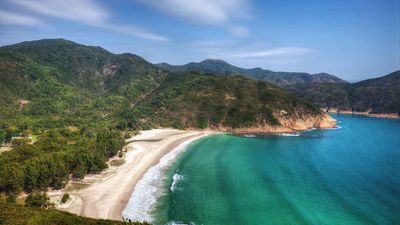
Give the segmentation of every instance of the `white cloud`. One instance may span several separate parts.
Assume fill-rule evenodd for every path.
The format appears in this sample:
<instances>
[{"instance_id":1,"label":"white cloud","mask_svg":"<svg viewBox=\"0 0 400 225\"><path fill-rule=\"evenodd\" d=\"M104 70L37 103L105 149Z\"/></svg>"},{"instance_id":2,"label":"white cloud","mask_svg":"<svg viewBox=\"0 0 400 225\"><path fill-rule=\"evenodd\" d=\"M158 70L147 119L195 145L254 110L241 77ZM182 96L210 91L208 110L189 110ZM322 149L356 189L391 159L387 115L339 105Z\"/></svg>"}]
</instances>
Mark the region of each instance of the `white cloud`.
<instances>
[{"instance_id":1,"label":"white cloud","mask_svg":"<svg viewBox=\"0 0 400 225\"><path fill-rule=\"evenodd\" d=\"M33 11L37 13L64 19L87 23L88 24L95 24L105 22L108 18L110 16L106 9L105 9L99 5L94 1L90 0L64 0L60 1L50 0L19 0L17 1L12 1L12 2L25 8Z\"/></svg>"},{"instance_id":2,"label":"white cloud","mask_svg":"<svg viewBox=\"0 0 400 225\"><path fill-rule=\"evenodd\" d=\"M34 17L28 16L23 15L5 11L1 10L0 11L0 24L9 25L13 25L30 26L34 26L43 25L43 22L40 20Z\"/></svg>"},{"instance_id":3,"label":"white cloud","mask_svg":"<svg viewBox=\"0 0 400 225\"><path fill-rule=\"evenodd\" d=\"M239 37L243 37L248 36L249 32L248 29L242 26L229 26L228 29L233 35Z\"/></svg>"},{"instance_id":4,"label":"white cloud","mask_svg":"<svg viewBox=\"0 0 400 225\"><path fill-rule=\"evenodd\" d=\"M215 58L224 60L232 64L247 68L254 67L259 67L279 69L277 66L300 65L304 61L308 59L310 55L319 52L315 50L303 47L274 47L272 43L264 42L255 42L251 43L245 40L239 39L228 41L203 40L192 41L187 49L191 49L192 55L196 55L196 59Z\"/></svg>"},{"instance_id":5,"label":"white cloud","mask_svg":"<svg viewBox=\"0 0 400 225\"><path fill-rule=\"evenodd\" d=\"M110 23L111 14L108 10L99 4L94 0L63 0L59 1L53 0L9 0L10 3L16 4L32 12L39 14L72 21L99 28L117 32L133 36L156 41L168 41L169 39L136 26L129 26Z\"/></svg>"},{"instance_id":6,"label":"white cloud","mask_svg":"<svg viewBox=\"0 0 400 225\"><path fill-rule=\"evenodd\" d=\"M262 58L275 57L279 57L286 56L284 57L295 56L299 56L309 54L313 52L313 50L305 48L293 47L285 47L283 48L278 48L260 51L252 51L233 54L232 57L237 58Z\"/></svg>"},{"instance_id":7,"label":"white cloud","mask_svg":"<svg viewBox=\"0 0 400 225\"><path fill-rule=\"evenodd\" d=\"M159 11L173 15L188 20L192 22L203 24L211 24L213 25L227 23L231 16L238 15L240 11L244 11L245 7L247 4L245 0L140 0L143 2L158 9Z\"/></svg>"},{"instance_id":8,"label":"white cloud","mask_svg":"<svg viewBox=\"0 0 400 225\"><path fill-rule=\"evenodd\" d=\"M235 25L231 25L235 19L240 18L247 17L249 5L248 0L138 0L155 8L160 11L167 14L172 15L193 23L205 25L214 25L226 27L234 36L245 36L249 33L247 28Z\"/></svg>"},{"instance_id":9,"label":"white cloud","mask_svg":"<svg viewBox=\"0 0 400 225\"><path fill-rule=\"evenodd\" d=\"M169 41L169 38L152 33L145 30L139 27L129 26L123 26L105 25L101 25L97 26L99 27L113 31L126 34L128 35L135 36L150 40L159 41Z\"/></svg>"}]
</instances>

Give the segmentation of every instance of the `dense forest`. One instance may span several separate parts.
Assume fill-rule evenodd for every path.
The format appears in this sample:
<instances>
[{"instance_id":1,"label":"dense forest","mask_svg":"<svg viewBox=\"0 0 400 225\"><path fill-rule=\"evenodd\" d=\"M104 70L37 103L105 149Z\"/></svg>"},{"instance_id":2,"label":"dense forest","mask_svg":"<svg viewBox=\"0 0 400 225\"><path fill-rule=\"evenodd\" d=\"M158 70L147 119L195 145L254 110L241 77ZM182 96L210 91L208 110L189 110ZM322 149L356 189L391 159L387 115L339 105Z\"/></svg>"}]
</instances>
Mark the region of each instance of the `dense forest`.
<instances>
[{"instance_id":1,"label":"dense forest","mask_svg":"<svg viewBox=\"0 0 400 225\"><path fill-rule=\"evenodd\" d=\"M0 190L7 193L10 197L21 192L21 191L30 192L34 190L45 190L49 187L58 189L64 187L68 182L70 175L82 179L87 172L99 172L107 167L105 163L108 158L115 155L123 146L125 142L120 132L106 129L83 129L61 128L59 129L51 129L44 132L34 144L23 144L15 146L13 150L1 154L0 159Z\"/></svg>"},{"instance_id":2,"label":"dense forest","mask_svg":"<svg viewBox=\"0 0 400 225\"><path fill-rule=\"evenodd\" d=\"M323 108L332 108L345 111L365 112L376 113L394 113L400 115L400 71L397 71L385 76L373 79L370 79L350 84L300 84L289 86L286 89L290 92L307 100Z\"/></svg>"},{"instance_id":3,"label":"dense forest","mask_svg":"<svg viewBox=\"0 0 400 225\"><path fill-rule=\"evenodd\" d=\"M165 127L179 127L183 128L188 127L205 128L209 127L213 128L224 127L236 128L245 127L254 127L264 123L272 126L280 124L275 113L282 111L286 113L285 117L297 119L302 119L309 116L317 116L322 112L315 106L296 97L269 83L251 80L240 76L219 76L211 74L204 74L193 72L183 72L167 79L160 86L158 91L149 95L140 105L144 112L148 117L147 121L152 124L160 124Z\"/></svg>"},{"instance_id":4,"label":"dense forest","mask_svg":"<svg viewBox=\"0 0 400 225\"><path fill-rule=\"evenodd\" d=\"M400 71L396 71L385 76L353 83L349 83L335 76L326 73L312 74L296 72L276 72L259 68L246 69L234 66L222 60L208 59L197 63L193 62L179 66L170 65L166 63L156 64L161 68L165 69L172 72L193 71L204 73L213 73L233 76L238 74L256 80L267 81L279 86L295 95L311 102L322 108L333 108L344 111L350 111L363 112L370 111L370 113L395 113L400 114Z\"/></svg>"},{"instance_id":5,"label":"dense forest","mask_svg":"<svg viewBox=\"0 0 400 225\"><path fill-rule=\"evenodd\" d=\"M183 65L172 65L165 63L156 64L159 67L172 72L194 71L198 72L219 74L226 75L242 75L249 78L257 80L266 81L282 87L289 85L300 84L334 83L347 83L347 82L335 76L326 73L312 74L301 72L277 72L260 68L259 67L255 68L247 69L235 66L232 65L222 60L214 59L207 59L200 62L193 62Z\"/></svg>"}]
</instances>

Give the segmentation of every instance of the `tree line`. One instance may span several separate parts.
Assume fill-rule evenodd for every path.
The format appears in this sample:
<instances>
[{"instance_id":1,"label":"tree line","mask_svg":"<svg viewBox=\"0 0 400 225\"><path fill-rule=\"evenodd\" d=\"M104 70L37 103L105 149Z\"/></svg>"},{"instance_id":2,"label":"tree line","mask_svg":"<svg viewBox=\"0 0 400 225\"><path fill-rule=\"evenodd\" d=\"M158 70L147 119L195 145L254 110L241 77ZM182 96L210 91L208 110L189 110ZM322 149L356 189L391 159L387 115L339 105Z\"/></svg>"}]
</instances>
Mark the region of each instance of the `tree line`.
<instances>
[{"instance_id":1,"label":"tree line","mask_svg":"<svg viewBox=\"0 0 400 225\"><path fill-rule=\"evenodd\" d=\"M44 190L49 187L57 189L63 188L68 182L71 176L78 178L82 178L88 173L92 173L99 172L107 167L106 160L110 157L114 156L124 145L124 141L121 132L104 128L100 129L81 129L73 131L67 128L49 130L40 136L36 143L32 144L24 144L16 147L11 151L5 152L0 155L0 192L3 192L10 196L16 195L22 191L29 192L37 190Z\"/></svg>"}]
</instances>

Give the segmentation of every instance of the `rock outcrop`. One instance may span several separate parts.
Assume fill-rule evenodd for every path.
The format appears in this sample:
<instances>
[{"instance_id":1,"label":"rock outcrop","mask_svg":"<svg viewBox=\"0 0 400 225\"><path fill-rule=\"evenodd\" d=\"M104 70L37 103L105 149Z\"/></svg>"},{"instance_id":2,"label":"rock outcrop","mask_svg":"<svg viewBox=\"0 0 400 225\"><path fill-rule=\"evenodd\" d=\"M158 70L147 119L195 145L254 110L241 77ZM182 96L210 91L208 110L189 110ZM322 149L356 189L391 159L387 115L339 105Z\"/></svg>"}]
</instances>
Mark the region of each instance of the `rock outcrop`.
<instances>
[{"instance_id":1,"label":"rock outcrop","mask_svg":"<svg viewBox=\"0 0 400 225\"><path fill-rule=\"evenodd\" d=\"M327 114L324 113L316 116L309 116L303 119L299 118L288 118L277 116L278 121L282 125L269 125L265 123L261 123L257 126L249 127L236 128L224 127L212 128L219 131L230 132L237 134L251 134L274 133L293 133L301 131L304 131L312 129L324 129L335 128L337 121Z\"/></svg>"}]
</instances>

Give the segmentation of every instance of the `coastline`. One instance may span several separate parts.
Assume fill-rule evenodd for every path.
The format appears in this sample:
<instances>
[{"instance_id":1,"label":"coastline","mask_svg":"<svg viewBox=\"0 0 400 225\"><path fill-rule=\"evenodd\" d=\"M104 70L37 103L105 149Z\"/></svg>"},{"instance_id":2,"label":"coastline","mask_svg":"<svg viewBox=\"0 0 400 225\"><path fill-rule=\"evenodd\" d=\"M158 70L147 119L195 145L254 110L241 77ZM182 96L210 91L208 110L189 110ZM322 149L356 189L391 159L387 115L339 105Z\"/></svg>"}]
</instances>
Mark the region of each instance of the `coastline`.
<instances>
[{"instance_id":1,"label":"coastline","mask_svg":"<svg viewBox=\"0 0 400 225\"><path fill-rule=\"evenodd\" d=\"M400 115L395 113L380 113L378 114L374 113L370 113L370 111L361 112L357 111L345 110L341 110L334 108L322 108L323 111L327 113L341 114L350 115L356 115L372 117L378 118L393 119L400 119Z\"/></svg>"},{"instance_id":2,"label":"coastline","mask_svg":"<svg viewBox=\"0 0 400 225\"><path fill-rule=\"evenodd\" d=\"M57 206L58 209L83 216L95 218L106 219L122 220L122 212L128 203L137 184L148 170L159 163L162 158L183 143L188 143L216 132L213 131L186 131L171 129L152 129L154 130L143 131L139 134L127 140L130 143L126 145L127 152L124 156L125 163L117 167L111 167L105 171L98 175L87 175L81 183L87 183L87 186L82 189L69 192L71 199L65 203ZM68 190L68 185L64 191L58 191L50 192L49 196L53 198L58 197Z\"/></svg>"},{"instance_id":3,"label":"coastline","mask_svg":"<svg viewBox=\"0 0 400 225\"><path fill-rule=\"evenodd\" d=\"M184 152L186 151L188 146L194 141L202 138L206 135L201 135L182 142L162 157L157 164L148 169L141 179L137 182L131 195L127 203L122 212L123 218L142 222L146 221L151 223L153 220L151 213L157 203L157 200L165 193L164 186L163 182L166 177L167 172L175 162L178 157Z\"/></svg>"},{"instance_id":4,"label":"coastline","mask_svg":"<svg viewBox=\"0 0 400 225\"><path fill-rule=\"evenodd\" d=\"M336 121L326 114L317 118L307 118L301 121L279 120L285 126L265 126L234 129L220 128L209 130L179 130L167 128L142 131L137 135L131 138L126 140L127 144L122 151L125 152L122 158L115 157L109 160L108 164L111 165L111 160L121 160L125 162L119 166L111 166L99 174L87 174L84 179L79 181L75 180L71 181L64 190L53 191L49 191L49 196L57 203L64 193L69 193L71 199L63 204L57 204L58 209L83 216L100 219L104 219L123 220L122 214L129 203L136 188L142 180L150 180L144 176L151 171L154 167L160 167L165 157L180 148L179 152L168 162L172 164L177 155L184 150L186 146L193 141L211 134L228 132L239 135L254 134L277 133L295 133L316 128L323 129L336 127ZM131 214L125 217L136 220L148 220L151 218L145 213L149 211L149 205L146 209L141 208L142 212L133 216ZM159 180L152 182L157 183L161 183L160 173L152 176ZM145 190L149 185L142 186L141 190ZM151 204L155 204L154 199L151 199ZM141 196L144 192L139 192ZM154 195L150 198L155 198Z\"/></svg>"},{"instance_id":5,"label":"coastline","mask_svg":"<svg viewBox=\"0 0 400 225\"><path fill-rule=\"evenodd\" d=\"M273 134L292 133L296 133L310 130L315 129L328 129L337 128L337 121L327 114L324 113L318 116L310 117L299 119L294 119L282 117L277 116L278 122L282 125L269 125L265 123L261 123L256 126L250 127L239 128L217 127L213 129L223 132L228 132L239 135L258 134Z\"/></svg>"}]
</instances>

